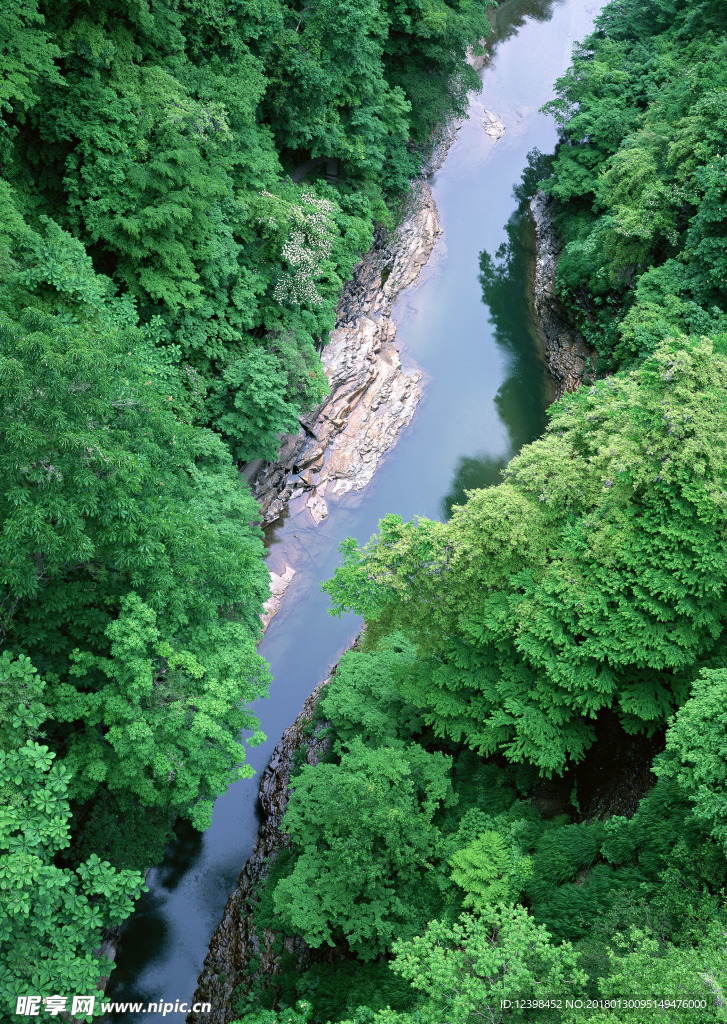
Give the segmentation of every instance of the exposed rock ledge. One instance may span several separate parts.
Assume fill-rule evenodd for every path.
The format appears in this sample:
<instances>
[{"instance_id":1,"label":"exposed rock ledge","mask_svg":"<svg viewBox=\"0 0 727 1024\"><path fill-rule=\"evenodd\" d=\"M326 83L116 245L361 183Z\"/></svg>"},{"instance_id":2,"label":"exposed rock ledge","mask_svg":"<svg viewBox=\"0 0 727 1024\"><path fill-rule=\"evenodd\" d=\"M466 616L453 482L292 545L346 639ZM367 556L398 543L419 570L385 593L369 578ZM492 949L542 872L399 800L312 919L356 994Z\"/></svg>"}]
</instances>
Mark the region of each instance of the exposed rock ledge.
<instances>
[{"instance_id":1,"label":"exposed rock ledge","mask_svg":"<svg viewBox=\"0 0 727 1024\"><path fill-rule=\"evenodd\" d=\"M546 360L556 386L555 397L560 398L564 393L574 391L582 382L584 373L594 372L597 356L595 350L589 347L581 335L569 325L567 315L555 293L555 277L559 255L559 251L553 219L553 200L539 190L529 206L535 226L536 246L536 262L534 284L534 303L537 321L544 336Z\"/></svg>"},{"instance_id":2,"label":"exposed rock ledge","mask_svg":"<svg viewBox=\"0 0 727 1024\"><path fill-rule=\"evenodd\" d=\"M283 734L262 777L260 786L261 822L251 857L246 863L226 907L220 924L213 935L194 997L194 1003L209 1002L212 1007L210 1014L189 1013L187 1024L226 1024L234 1018L233 1001L235 990L243 978L250 983L258 975L269 976L274 973L281 954L273 951L275 935L266 931L262 943L255 929L252 915L261 885L278 853L291 840L279 829L289 798L289 779L296 752L304 748L307 763L316 764L323 758L329 743L317 725L311 737L305 734L304 729L313 718L316 705L330 677L317 686L306 701L300 714L295 721ZM302 968L308 966L307 946L302 938L286 939L286 948L295 954ZM254 974L250 973L250 963L255 958Z\"/></svg>"},{"instance_id":3,"label":"exposed rock ledge","mask_svg":"<svg viewBox=\"0 0 727 1024\"><path fill-rule=\"evenodd\" d=\"M506 127L499 116L491 111L484 109L481 121L481 125L486 133L494 141L498 141L505 134Z\"/></svg>"},{"instance_id":4,"label":"exposed rock ledge","mask_svg":"<svg viewBox=\"0 0 727 1024\"><path fill-rule=\"evenodd\" d=\"M381 238L358 265L338 304L336 326L321 357L330 385L330 394L321 407L300 420L301 432L285 437L276 463L251 464L245 468L253 494L261 505L264 523L276 521L290 501L301 497L317 524L328 514L326 497L361 489L369 482L382 455L394 445L400 430L410 422L420 396L418 372L404 372L395 343L396 328L391 319L391 307L399 292L415 281L428 260L441 229L436 208L428 183L419 181L414 185L407 214L391 239Z\"/></svg>"},{"instance_id":5,"label":"exposed rock ledge","mask_svg":"<svg viewBox=\"0 0 727 1024\"><path fill-rule=\"evenodd\" d=\"M290 566L286 563L284 570L281 574L270 571L271 591L271 595L263 605L263 613L261 616L263 632L266 631L271 621L280 610L282 599L286 591L296 572L294 568Z\"/></svg>"},{"instance_id":6,"label":"exposed rock ledge","mask_svg":"<svg viewBox=\"0 0 727 1024\"><path fill-rule=\"evenodd\" d=\"M381 456L395 444L399 431L409 423L420 396L420 374L404 372L395 343L396 328L391 319L391 308L398 294L417 279L442 231L429 184L419 180L414 184L407 212L393 237L379 236L374 246L357 266L338 303L336 328L321 358L330 383L330 394L322 406L301 420L301 432L284 438L278 462L249 465L245 471L267 524L278 518L290 501L302 497L316 524L328 515L325 495L362 489L371 478ZM278 829L289 797L288 782L296 751L305 748L307 763L316 764L324 755L327 742L316 733L309 739L304 733L327 679L314 690L295 722L283 734L260 781L261 824L252 853L227 904L221 921L212 938L193 1002L211 1002L211 1014L189 1014L188 1024L224 1024L233 1019L233 996L241 978L252 981L248 967L254 957L258 974L270 976L275 971L274 934L265 934L262 945L254 929L252 915L260 885L288 837ZM276 614L296 570L286 564L282 574L271 573L271 596L264 606L263 630ZM286 941L303 968L307 965L306 946L302 939ZM443 132L437 150L440 161L456 135L456 125Z\"/></svg>"}]
</instances>

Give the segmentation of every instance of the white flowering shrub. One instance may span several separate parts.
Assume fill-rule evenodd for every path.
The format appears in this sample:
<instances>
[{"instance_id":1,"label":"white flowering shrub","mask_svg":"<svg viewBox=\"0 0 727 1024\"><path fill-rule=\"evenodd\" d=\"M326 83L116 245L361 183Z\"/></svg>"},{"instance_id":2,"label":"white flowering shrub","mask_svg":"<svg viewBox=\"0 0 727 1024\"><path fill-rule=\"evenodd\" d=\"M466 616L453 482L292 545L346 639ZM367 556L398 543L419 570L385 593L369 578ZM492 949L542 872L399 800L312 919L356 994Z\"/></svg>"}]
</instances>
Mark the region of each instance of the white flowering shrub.
<instances>
[{"instance_id":1,"label":"white flowering shrub","mask_svg":"<svg viewBox=\"0 0 727 1024\"><path fill-rule=\"evenodd\" d=\"M316 195L312 190L307 189L302 192L300 204L291 204L287 212L291 227L280 254L283 269L275 285L273 296L276 301L294 306L319 306L322 300L316 288L316 280L320 275L323 262L331 256L335 227L331 217L335 208L333 203ZM276 198L269 193L263 192L267 198Z\"/></svg>"}]
</instances>

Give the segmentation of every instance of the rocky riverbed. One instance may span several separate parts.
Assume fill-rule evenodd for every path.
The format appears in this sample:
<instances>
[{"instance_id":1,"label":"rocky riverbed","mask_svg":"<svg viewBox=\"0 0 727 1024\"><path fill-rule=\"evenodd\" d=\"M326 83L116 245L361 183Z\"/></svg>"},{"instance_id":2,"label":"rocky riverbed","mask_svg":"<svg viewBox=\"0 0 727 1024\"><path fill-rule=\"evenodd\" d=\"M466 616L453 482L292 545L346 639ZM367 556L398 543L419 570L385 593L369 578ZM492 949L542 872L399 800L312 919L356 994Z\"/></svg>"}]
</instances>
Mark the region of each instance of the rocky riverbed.
<instances>
[{"instance_id":1,"label":"rocky riverbed","mask_svg":"<svg viewBox=\"0 0 727 1024\"><path fill-rule=\"evenodd\" d=\"M401 223L392 235L379 230L374 246L357 266L338 303L336 327L322 353L322 362L330 384L330 394L321 406L300 420L300 432L284 437L276 463L255 462L244 469L266 525L276 521L288 508L295 513L306 509L316 526L327 517L329 498L360 490L370 481L382 456L394 446L401 430L409 424L421 395L419 371L403 369L396 342L396 327L391 317L392 306L401 291L416 281L441 232L436 206L427 181L415 181ZM262 619L264 631L278 612L286 589L296 570L286 564L282 573L271 572L271 598L266 602ZM443 153L456 135L455 128L443 132L437 151Z\"/></svg>"},{"instance_id":2,"label":"rocky riverbed","mask_svg":"<svg viewBox=\"0 0 727 1024\"><path fill-rule=\"evenodd\" d=\"M324 403L300 420L301 430L283 438L278 459L274 463L255 461L242 469L261 508L263 522L269 524L281 517L289 505L294 512L306 506L316 525L328 515L327 497L365 488L382 456L393 447L402 428L409 423L419 400L421 372L403 370L396 343L396 327L391 318L392 307L399 294L417 280L441 232L438 213L427 178L440 168L465 118L451 118L437 129L420 177L414 182L400 222L393 234L378 229L373 247L355 268L352 279L345 285L337 309L336 326L322 352L322 363L330 384L330 392ZM506 130L497 116L486 110L488 132L495 142ZM489 54L469 55L468 62L479 71L488 60Z\"/></svg>"},{"instance_id":3,"label":"rocky riverbed","mask_svg":"<svg viewBox=\"0 0 727 1024\"><path fill-rule=\"evenodd\" d=\"M391 318L391 308L398 294L417 279L441 232L436 207L428 183L419 180L413 186L404 217L391 237L380 231L376 243L355 269L353 279L346 284L338 305L336 327L322 353L322 362L330 383L330 393L323 405L300 420L300 432L284 437L276 463L254 463L245 468L253 494L261 506L263 521L268 524L278 519L289 505L294 512L305 506L316 524L328 515L327 498L367 486L381 457L393 447L402 428L409 423L420 397L420 372L403 369L396 344L396 327Z\"/></svg>"},{"instance_id":4,"label":"rocky riverbed","mask_svg":"<svg viewBox=\"0 0 727 1024\"><path fill-rule=\"evenodd\" d=\"M555 281L559 252L553 217L553 200L539 190L529 205L535 228L536 244L536 259L534 281L534 303L537 321L542 331L547 364L555 385L555 399L574 390L582 383L584 375L591 376L596 364L597 354L568 322L567 313L556 295Z\"/></svg>"}]
</instances>

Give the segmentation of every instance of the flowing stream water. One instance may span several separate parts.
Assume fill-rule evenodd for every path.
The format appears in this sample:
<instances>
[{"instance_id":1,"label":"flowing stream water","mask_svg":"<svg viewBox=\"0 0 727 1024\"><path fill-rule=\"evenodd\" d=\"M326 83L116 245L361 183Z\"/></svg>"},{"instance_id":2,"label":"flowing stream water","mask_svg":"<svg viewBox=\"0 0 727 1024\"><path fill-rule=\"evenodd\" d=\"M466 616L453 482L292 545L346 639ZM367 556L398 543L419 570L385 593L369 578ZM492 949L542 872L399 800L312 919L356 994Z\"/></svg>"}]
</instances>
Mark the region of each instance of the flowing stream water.
<instances>
[{"instance_id":1,"label":"flowing stream water","mask_svg":"<svg viewBox=\"0 0 727 1024\"><path fill-rule=\"evenodd\" d=\"M573 43L586 35L604 0L504 0L491 16L496 33L490 44L491 59L481 73L484 89L471 97L469 115L432 185L444 232L418 282L401 294L394 309L403 363L416 363L424 374L423 398L412 421L364 491L329 501L330 516L315 528L306 510L269 531L269 566L279 572L287 560L297 573L259 649L272 668L271 696L256 707L269 741L247 753L247 760L260 774L283 730L294 720L307 696L330 671L360 629L357 617L330 618L319 582L331 576L339 560L338 546L348 535L367 540L385 513L445 519L452 505L463 501L465 489L497 483L509 458L543 431L552 390L532 312L533 237L525 200L539 174L533 150L551 154L557 141L554 122L538 109L553 96L553 82L568 67ZM141 1003L191 1001L209 942L253 843L258 826L257 782L249 779L237 783L216 801L211 828L202 835L182 823L162 865L150 872L149 888L123 931L114 972L107 990L108 999ZM504 136L494 143L482 128L485 108L497 114L507 127ZM125 1013L116 1017L125 1023L183 1020L183 1014ZM494 254L502 244L507 246L507 273L498 273L481 253Z\"/></svg>"}]
</instances>

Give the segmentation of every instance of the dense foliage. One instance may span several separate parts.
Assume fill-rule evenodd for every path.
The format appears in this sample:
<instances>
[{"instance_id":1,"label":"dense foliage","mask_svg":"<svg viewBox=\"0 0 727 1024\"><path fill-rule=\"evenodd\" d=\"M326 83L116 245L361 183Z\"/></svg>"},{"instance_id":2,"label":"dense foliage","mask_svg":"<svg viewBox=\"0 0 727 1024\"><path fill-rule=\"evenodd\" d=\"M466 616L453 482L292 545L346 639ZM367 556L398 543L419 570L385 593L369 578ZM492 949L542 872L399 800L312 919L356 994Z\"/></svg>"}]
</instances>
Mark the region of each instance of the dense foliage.
<instances>
[{"instance_id":1,"label":"dense foliage","mask_svg":"<svg viewBox=\"0 0 727 1024\"><path fill-rule=\"evenodd\" d=\"M5 270L28 276L25 223L70 231L90 252L96 270L107 275L161 342L175 346L175 360L208 398L203 419L218 427L239 459L274 455L278 434L294 425L300 413L318 401L327 387L316 351L331 329L340 286L370 241L372 217L386 218L386 195L405 186L431 129L444 114L461 106L476 77L463 59L466 48L485 33L485 0L438 0L423 7L369 0L301 5L277 1L221 5L203 3L101 4L80 13L72 3L40 4L35 0L1 16L0 34L9 40L4 75L5 119L1 144L6 177L19 191ZM339 182L294 186L286 172L312 156L338 160ZM32 268L31 273L54 283L51 268Z\"/></svg>"},{"instance_id":2,"label":"dense foliage","mask_svg":"<svg viewBox=\"0 0 727 1024\"><path fill-rule=\"evenodd\" d=\"M727 548L723 513L727 427L726 359L716 354L710 342L668 341L636 371L581 390L558 403L544 438L528 447L511 463L502 486L474 493L446 524L424 521L404 525L394 516L384 521L379 539L361 552L352 548L330 589L339 603L365 613L378 630L401 629L418 642L420 658L402 685L402 692L438 732L484 753L503 751L510 760L531 762L546 772L563 769L568 757L580 759L594 737L592 721L603 707L614 707L629 731L661 723L684 696L688 669L717 647L727 611L725 585Z\"/></svg>"},{"instance_id":3,"label":"dense foliage","mask_svg":"<svg viewBox=\"0 0 727 1024\"><path fill-rule=\"evenodd\" d=\"M428 752L417 744L404 747L367 747L358 736L337 763L302 770L286 813L286 830L302 850L290 875L279 882L275 892L275 909L280 918L315 947L331 940L334 934L344 935L350 948L367 960L383 952L397 936L414 934L425 924L431 897L422 871L436 855L442 839L432 820L439 806L453 799L447 771L452 761L441 754Z\"/></svg>"},{"instance_id":4,"label":"dense foliage","mask_svg":"<svg viewBox=\"0 0 727 1024\"><path fill-rule=\"evenodd\" d=\"M726 1021L725 625L727 621L727 317L724 153L727 25L720 0L612 0L549 104L563 137L545 188L555 199L563 249L556 280L561 297L600 356L596 381L557 403L544 436L513 459L500 485L472 493L445 523L387 517L369 544L346 543L342 567L327 585L335 610L354 609L368 619L363 649L347 654L319 706L333 741L326 759L297 773L284 825L291 842L270 873L256 916L279 934L280 970L270 984L250 978L238 998L247 1024L272 1024L283 1007L290 1022L373 1024L539 1020L561 1023L653 1020L654 1008L567 1009L567 997L701 999L697 1018L674 1003L659 1011L663 1021ZM348 0L69 4L27 0L0 11L0 573L0 951L5 1005L19 994L91 990L111 967L97 954L103 931L127 917L177 815L205 828L215 796L246 773L239 733L256 725L246 706L266 689L267 669L255 650L267 581L256 509L234 463L273 456L280 436L326 393L318 352L333 324L340 287L419 162L436 122L461 107L474 76L463 55L486 31L485 0ZM664 739L637 807L579 805L580 791L612 730ZM312 967L299 974L282 945L285 936L308 943ZM565 1004L534 1011L511 1000L543 996ZM493 281L493 261L482 258L483 284Z\"/></svg>"},{"instance_id":5,"label":"dense foliage","mask_svg":"<svg viewBox=\"0 0 727 1024\"><path fill-rule=\"evenodd\" d=\"M628 365L648 355L666 335L723 333L727 328L727 301L724 139L727 80L724 11L718 0L649 0L638 3L609 3L598 21L597 31L576 51L570 72L558 82L557 97L549 106L565 137L545 189L557 198L564 248L558 271L558 285L569 304L581 310L581 325L608 366Z\"/></svg>"},{"instance_id":6,"label":"dense foliage","mask_svg":"<svg viewBox=\"0 0 727 1024\"><path fill-rule=\"evenodd\" d=\"M278 438L327 392L319 354L333 325L340 288L371 241L375 219L388 223L441 118L459 109L476 77L463 57L487 31L487 0L350 0L338 2L163 0L87 4L10 0L0 11L0 703L0 781L5 809L0 847L0 942L3 1018L15 995L91 991L112 966L97 956L103 930L124 920L142 887L141 871L159 860L176 816L206 828L215 797L247 773L240 733L257 729L247 705L267 690L267 668L257 653L261 608L269 587L256 505L238 471L240 462L276 456ZM410 797L411 813L429 821L435 804L416 802L445 758L422 757ZM326 161L301 181L296 167L328 157L334 172L325 180ZM432 843L425 837L410 853L417 860Z\"/></svg>"},{"instance_id":7,"label":"dense foliage","mask_svg":"<svg viewBox=\"0 0 727 1024\"><path fill-rule=\"evenodd\" d=\"M348 711L367 692L370 677L383 693L400 684L404 675L385 642L383 656L377 649L347 654L321 702L320 713L330 722L332 749L325 763L304 767L296 777L285 824L295 846L275 864L256 912L257 925L306 939L321 958L302 974L281 948L281 969L268 986L248 980L238 998L242 1022L267 1021L267 1008L302 1006L310 1020L386 1024L449 1020L467 1024L473 1019L568 1022L590 1019L585 1011L565 1013L565 998L600 999L686 996L706 1002L695 1018L675 1008L664 1020L725 1020L721 1001L727 970L723 938L727 917L722 900L727 861L721 837L716 838L699 806L694 784L675 777L673 749L682 749L684 762L698 761L694 745L685 740L684 714L696 712L689 700L667 735L667 751L656 760L659 780L631 817L612 815L605 820L580 815L568 797L579 777L572 773L558 788L559 813L541 814L529 779L505 764L485 760L459 743L444 760L431 729L396 738L398 717L411 720L412 706L389 707L390 730L380 739L351 735ZM418 761L433 766L440 760L426 821L423 789L418 814L411 802ZM504 1014L500 1001L541 997L562 999L562 1013L538 1013L513 1006ZM623 1009L609 1019L639 1022L648 1018L638 1007L628 1016ZM399 793L388 787L395 771L402 782ZM716 779L712 799L721 798Z\"/></svg>"},{"instance_id":8,"label":"dense foliage","mask_svg":"<svg viewBox=\"0 0 727 1024\"><path fill-rule=\"evenodd\" d=\"M294 1006L314 1023L399 1024L541 1021L556 1024L727 1021L725 737L727 580L727 320L724 156L727 20L717 0L612 0L580 45L550 107L563 137L544 188L554 197L563 250L556 277L560 296L600 356L595 378L552 406L545 435L512 460L500 485L472 492L446 523L386 516L372 541L344 543L342 566L325 586L336 614L349 609L367 617L362 649L346 654L319 707L333 738L327 760L297 776L285 824L294 843L271 872L256 915L258 924L310 942L314 964L300 974L283 954L273 979L247 979L239 994L242 1020L265 1020L266 1008ZM425 823L411 811L412 773L392 800L391 773L425 755L448 765L429 797L451 790ZM605 782L616 749L657 752L634 789ZM402 858L432 835L419 857L407 861L393 900L384 896ZM482 257L485 289L506 279L491 257ZM379 929L364 946L359 931L370 911L375 898ZM331 853L344 841L334 862L351 864L349 887L330 868ZM363 889L357 842L376 876ZM378 814L385 817L388 838L372 848ZM605 1001L601 1006L567 1006L574 997ZM517 1005L517 999L556 1000L548 1006Z\"/></svg>"},{"instance_id":9,"label":"dense foliage","mask_svg":"<svg viewBox=\"0 0 727 1024\"><path fill-rule=\"evenodd\" d=\"M0 840L0 954L4 960L0 995L5 1005L14 1006L19 991L39 992L63 983L76 992L92 991L107 962L100 960L96 951L100 929L119 923L130 913L132 901L143 888L143 876L130 870L118 871L94 854L73 869L57 865L56 856L69 845L70 818L69 791L71 773L45 744L37 743L38 729L49 712L42 702L47 690L26 657L13 658L5 651L0 659L2 727L0 731L0 793L2 797Z\"/></svg>"}]
</instances>

